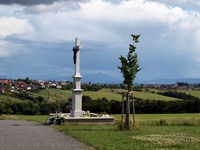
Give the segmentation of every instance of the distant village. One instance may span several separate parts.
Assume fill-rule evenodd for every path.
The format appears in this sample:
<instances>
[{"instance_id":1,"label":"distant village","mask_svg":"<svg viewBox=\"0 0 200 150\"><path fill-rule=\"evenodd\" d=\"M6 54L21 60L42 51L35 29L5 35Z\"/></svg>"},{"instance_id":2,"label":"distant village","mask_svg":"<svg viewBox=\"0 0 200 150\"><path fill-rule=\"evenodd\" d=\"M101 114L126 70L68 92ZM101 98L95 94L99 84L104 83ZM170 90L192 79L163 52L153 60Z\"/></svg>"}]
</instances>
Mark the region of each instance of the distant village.
<instances>
[{"instance_id":1,"label":"distant village","mask_svg":"<svg viewBox=\"0 0 200 150\"><path fill-rule=\"evenodd\" d=\"M16 93L21 92L34 91L46 89L52 88L59 89L64 89L69 90L73 88L73 83L69 81L54 81L48 80L50 81L40 80L32 80L27 77L26 79L0 79L0 93L5 94L6 92L6 91L10 93ZM82 83L82 86L84 90L90 89L91 90L96 91L101 89L99 88L107 87L116 88L116 86L120 87L117 85L114 85L114 87L113 86L112 84L93 84L89 82L90 83ZM89 88L90 87L92 88Z\"/></svg>"},{"instance_id":2,"label":"distant village","mask_svg":"<svg viewBox=\"0 0 200 150\"><path fill-rule=\"evenodd\" d=\"M68 81L53 81L35 80L31 80L27 77L26 79L0 79L0 93L4 94L7 90L8 91L12 93L20 92L33 91L47 89L51 88L62 89L66 89L67 86L69 88L67 89L73 88L72 82ZM190 84L183 82L177 82L177 84L142 84L135 86L135 89L133 90L140 91L143 89L147 89L146 90L150 89L165 90L200 90L200 84ZM97 86L100 88L98 89L105 88L109 88L113 89L120 88L125 89L126 87L122 84L93 84L89 82L90 83L83 83L82 85L83 87L87 85L88 86Z\"/></svg>"},{"instance_id":3,"label":"distant village","mask_svg":"<svg viewBox=\"0 0 200 150\"><path fill-rule=\"evenodd\" d=\"M0 79L0 93L5 93L7 89L8 90L12 93L18 92L21 91L23 92L28 91L33 91L38 90L47 89L51 87L53 88L62 89L62 87L66 86L71 83L68 81L61 81L57 82L53 81L35 80L29 80L29 78L25 78L27 79Z\"/></svg>"},{"instance_id":4,"label":"distant village","mask_svg":"<svg viewBox=\"0 0 200 150\"><path fill-rule=\"evenodd\" d=\"M153 89L162 90L192 90L196 91L200 90L200 86L199 82L198 84L190 84L186 82L178 82L175 84L152 84L144 85L143 88L149 89L149 88Z\"/></svg>"}]
</instances>

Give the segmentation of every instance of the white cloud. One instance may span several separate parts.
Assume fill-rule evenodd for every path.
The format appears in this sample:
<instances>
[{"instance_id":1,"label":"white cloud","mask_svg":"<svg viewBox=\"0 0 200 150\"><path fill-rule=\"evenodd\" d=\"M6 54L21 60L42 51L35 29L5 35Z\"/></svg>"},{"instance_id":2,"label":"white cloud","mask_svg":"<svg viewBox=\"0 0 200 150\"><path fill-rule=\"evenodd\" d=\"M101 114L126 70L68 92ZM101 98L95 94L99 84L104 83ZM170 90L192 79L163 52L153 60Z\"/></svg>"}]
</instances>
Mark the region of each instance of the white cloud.
<instances>
[{"instance_id":1,"label":"white cloud","mask_svg":"<svg viewBox=\"0 0 200 150\"><path fill-rule=\"evenodd\" d=\"M107 3L101 0L93 0L93 1L80 4L80 10L71 12L58 10L56 14L52 13L45 13L33 17L32 23L35 23L35 27L38 33L37 37L41 40L58 41L72 40L77 36L84 40L97 41L103 41L111 44L116 41L125 45L121 47L127 47L130 40L129 34L134 33L141 33L141 43L143 48L141 51L141 61L147 64L141 63L141 64L150 67L147 61L153 59L153 65L158 65L155 69L160 69L164 67L166 70L171 71L165 67L174 63L181 64L181 57L189 62L194 63L192 59L196 59L200 54L198 50L198 36L195 32L199 30L200 24L200 16L198 12L192 12L184 10L179 7L172 7L156 2L141 0L135 0L125 1L118 5L112 5L111 3ZM122 54L126 53L125 49L120 49L115 49L118 53L122 52ZM160 60L162 65L161 67L157 64ZM186 65L187 69L190 69L190 64ZM178 66L175 66L171 68L176 70ZM111 51L106 53L110 55ZM173 59L171 62L167 59ZM142 59L146 58L146 60L142 60Z\"/></svg>"},{"instance_id":2,"label":"white cloud","mask_svg":"<svg viewBox=\"0 0 200 150\"><path fill-rule=\"evenodd\" d=\"M34 31L32 27L28 22L27 20L21 19L14 17L0 17L0 36L6 36L14 34L27 34L25 33L30 34L34 32Z\"/></svg>"},{"instance_id":3,"label":"white cloud","mask_svg":"<svg viewBox=\"0 0 200 150\"><path fill-rule=\"evenodd\" d=\"M96 40L98 41L103 40L116 41L123 40L125 35L129 35L135 31L139 33L143 32L150 32L151 29L154 33L157 31L153 28L156 27L163 32L178 25L182 28L190 28L190 24L194 24L187 18L194 17L189 14L178 7L171 8L159 3L140 0L135 0L125 1L119 5L113 5L110 3L103 2L102 0L92 0L94 1L84 3L80 3L80 10L74 11L72 12L66 11L69 6L61 5L63 3L57 3L53 5L44 5L44 10L49 10L45 13L39 14L36 16L29 16L30 21L38 33L36 35L40 40L44 39L55 40L68 40L72 39L77 36L87 40ZM55 13L51 10L56 10L56 13ZM36 7L42 7L40 5Z\"/></svg>"}]
</instances>

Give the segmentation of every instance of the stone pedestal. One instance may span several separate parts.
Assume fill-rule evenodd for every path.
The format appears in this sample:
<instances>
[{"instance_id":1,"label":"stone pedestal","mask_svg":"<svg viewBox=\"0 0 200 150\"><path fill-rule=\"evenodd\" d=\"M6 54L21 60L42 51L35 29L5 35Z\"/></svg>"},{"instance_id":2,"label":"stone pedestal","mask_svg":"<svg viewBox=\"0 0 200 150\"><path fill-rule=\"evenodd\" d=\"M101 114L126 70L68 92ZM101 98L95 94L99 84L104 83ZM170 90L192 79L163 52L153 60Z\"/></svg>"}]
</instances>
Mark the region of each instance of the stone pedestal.
<instances>
[{"instance_id":1,"label":"stone pedestal","mask_svg":"<svg viewBox=\"0 0 200 150\"><path fill-rule=\"evenodd\" d=\"M82 117L83 113L82 108L82 94L83 90L81 88L81 80L82 76L80 74L80 41L77 37L75 40L75 45L74 49L77 51L74 52L75 60L75 73L73 77L74 81L74 89L70 90L72 91L72 108L70 114L71 112L71 117Z\"/></svg>"},{"instance_id":2,"label":"stone pedestal","mask_svg":"<svg viewBox=\"0 0 200 150\"><path fill-rule=\"evenodd\" d=\"M76 88L71 90L72 92L72 104L71 117L82 117L83 113L82 108L82 94L83 90L79 87L80 83L81 77L77 77L75 76L73 77L76 84L75 83L76 87Z\"/></svg>"}]
</instances>

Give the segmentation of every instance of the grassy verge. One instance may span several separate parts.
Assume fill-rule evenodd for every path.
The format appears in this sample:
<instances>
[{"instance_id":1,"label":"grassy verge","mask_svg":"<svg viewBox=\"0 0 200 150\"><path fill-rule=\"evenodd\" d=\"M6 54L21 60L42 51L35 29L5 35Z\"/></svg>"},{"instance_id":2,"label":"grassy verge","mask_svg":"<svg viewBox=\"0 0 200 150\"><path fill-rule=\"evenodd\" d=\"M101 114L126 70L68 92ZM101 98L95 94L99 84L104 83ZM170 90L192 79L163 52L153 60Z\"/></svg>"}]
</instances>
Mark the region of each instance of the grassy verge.
<instances>
[{"instance_id":1,"label":"grassy verge","mask_svg":"<svg viewBox=\"0 0 200 150\"><path fill-rule=\"evenodd\" d=\"M141 126L136 129L138 130L130 131L119 131L115 125L111 126L99 126L92 126L86 125L88 126L74 125L65 125L63 126L55 126L56 129L66 134L81 140L85 143L94 147L101 150L140 150L153 149L151 150L160 149L186 149L190 150L191 149L196 150L200 149L200 128L196 126L195 127L175 126Z\"/></svg>"},{"instance_id":2,"label":"grassy verge","mask_svg":"<svg viewBox=\"0 0 200 150\"><path fill-rule=\"evenodd\" d=\"M0 120L21 120L34 121L39 122L43 124L47 122L48 118L48 115L27 115L29 116L25 115L0 115Z\"/></svg>"}]
</instances>

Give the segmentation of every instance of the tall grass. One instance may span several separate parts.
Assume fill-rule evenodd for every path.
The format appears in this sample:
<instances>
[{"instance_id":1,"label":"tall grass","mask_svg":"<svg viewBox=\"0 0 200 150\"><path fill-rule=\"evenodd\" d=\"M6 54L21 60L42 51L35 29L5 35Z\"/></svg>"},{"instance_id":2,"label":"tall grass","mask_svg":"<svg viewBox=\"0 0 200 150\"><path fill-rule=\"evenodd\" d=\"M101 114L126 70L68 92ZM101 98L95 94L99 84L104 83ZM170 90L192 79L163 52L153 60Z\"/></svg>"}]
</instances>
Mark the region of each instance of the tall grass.
<instances>
[{"instance_id":1,"label":"tall grass","mask_svg":"<svg viewBox=\"0 0 200 150\"><path fill-rule=\"evenodd\" d=\"M200 114L198 113L192 113L190 114L137 114L135 115L136 121L136 125L139 126L200 126ZM116 122L120 122L121 118L121 115L117 114L119 115L111 115L116 118L115 119Z\"/></svg>"}]
</instances>

